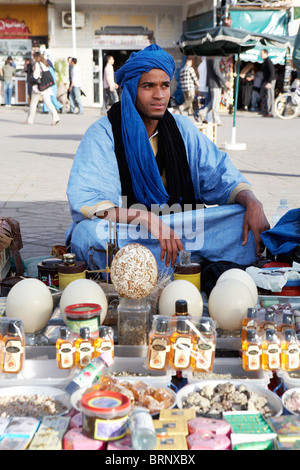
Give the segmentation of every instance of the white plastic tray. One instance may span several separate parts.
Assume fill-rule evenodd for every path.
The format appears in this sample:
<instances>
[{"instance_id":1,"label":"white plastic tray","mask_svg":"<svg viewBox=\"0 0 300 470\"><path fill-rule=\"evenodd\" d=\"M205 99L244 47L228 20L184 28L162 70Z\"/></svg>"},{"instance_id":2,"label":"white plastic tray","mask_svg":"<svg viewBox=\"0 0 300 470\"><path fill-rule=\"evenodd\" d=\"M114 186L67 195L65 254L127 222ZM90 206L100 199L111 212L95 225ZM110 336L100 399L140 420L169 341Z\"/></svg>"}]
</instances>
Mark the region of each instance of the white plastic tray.
<instances>
[{"instance_id":1,"label":"white plastic tray","mask_svg":"<svg viewBox=\"0 0 300 470\"><path fill-rule=\"evenodd\" d=\"M242 380L248 382L254 383L263 387L268 388L268 385L272 376L272 373L267 371L262 370L256 371L247 371L243 369L242 364L242 358L215 358L214 362L213 373L220 374L231 374L233 379L238 380ZM191 370L188 374L187 379L188 383L195 383L201 381L201 373L195 373ZM229 378L228 381L232 381Z\"/></svg>"}]
</instances>

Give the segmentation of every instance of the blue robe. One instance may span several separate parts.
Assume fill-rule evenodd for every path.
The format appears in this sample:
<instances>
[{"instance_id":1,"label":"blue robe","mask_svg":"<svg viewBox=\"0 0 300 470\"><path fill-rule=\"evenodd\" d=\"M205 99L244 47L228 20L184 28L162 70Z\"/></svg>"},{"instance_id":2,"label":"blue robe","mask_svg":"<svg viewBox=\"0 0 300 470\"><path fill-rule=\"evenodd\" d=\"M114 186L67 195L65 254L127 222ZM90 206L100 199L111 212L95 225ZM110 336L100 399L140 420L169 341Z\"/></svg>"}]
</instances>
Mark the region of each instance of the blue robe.
<instances>
[{"instance_id":1,"label":"blue robe","mask_svg":"<svg viewBox=\"0 0 300 470\"><path fill-rule=\"evenodd\" d=\"M192 252L192 259L218 261L225 260L248 266L256 260L256 248L253 235L250 231L248 245L242 247L242 231L244 208L237 204L231 204L237 187L250 188L249 183L231 162L227 154L219 149L216 145L200 132L188 117L174 114L174 117L185 144L196 200L201 200L208 206L218 206L162 216L162 220L170 225L180 237L186 250ZM106 262L106 256L90 248L105 249L107 240L109 242L108 222L94 217L95 211L114 206L121 206L121 184L115 151L112 129L109 119L106 115L90 126L79 145L70 174L67 192L73 223L66 233L66 242L79 259L84 260L89 266L91 251L93 252L93 261L99 269L104 269ZM120 247L132 242L138 242L150 248L157 260L159 271L165 269L164 263L160 261L160 243L142 229L132 225L117 224L118 236Z\"/></svg>"}]
</instances>

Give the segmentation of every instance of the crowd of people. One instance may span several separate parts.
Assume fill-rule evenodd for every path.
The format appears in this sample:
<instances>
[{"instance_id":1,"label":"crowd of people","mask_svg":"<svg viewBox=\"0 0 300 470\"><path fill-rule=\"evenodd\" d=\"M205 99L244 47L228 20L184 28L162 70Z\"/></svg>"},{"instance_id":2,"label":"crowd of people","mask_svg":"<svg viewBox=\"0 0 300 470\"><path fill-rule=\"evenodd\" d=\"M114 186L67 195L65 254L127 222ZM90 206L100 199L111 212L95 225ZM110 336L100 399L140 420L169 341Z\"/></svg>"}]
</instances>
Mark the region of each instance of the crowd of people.
<instances>
[{"instance_id":1,"label":"crowd of people","mask_svg":"<svg viewBox=\"0 0 300 470\"><path fill-rule=\"evenodd\" d=\"M233 85L220 68L220 58L206 57L201 57L200 63L196 68L193 57L188 56L179 74L179 84L182 94L182 101L174 106L174 111L194 117L195 121L205 123L210 121L219 126L223 125L220 118L220 105L222 101L222 96L231 89ZM275 67L268 55L268 51L264 48L261 52L262 64L249 62L245 64L240 73L238 108L249 111L259 112L264 117L274 117L274 107L276 75ZM23 72L26 74L30 109L26 124L33 123L36 108L39 102L43 101L42 113L52 113L52 126L59 122L58 114L64 112L64 106L57 96L57 86L54 66L50 58L46 58L38 52L33 55L33 61L26 58ZM83 92L80 66L76 57L67 57L69 69L69 83L67 91L67 96L69 103L69 114L84 114L82 99ZM115 81L114 59L113 55L107 55L103 75L103 114L107 113L111 106L121 99L121 90ZM10 107L12 99L14 83L13 78L16 73L16 65L10 55L0 71L0 77L3 82L3 90L5 106ZM53 84L51 89L41 92L33 81L41 74L42 69L50 71L53 79Z\"/></svg>"}]
</instances>

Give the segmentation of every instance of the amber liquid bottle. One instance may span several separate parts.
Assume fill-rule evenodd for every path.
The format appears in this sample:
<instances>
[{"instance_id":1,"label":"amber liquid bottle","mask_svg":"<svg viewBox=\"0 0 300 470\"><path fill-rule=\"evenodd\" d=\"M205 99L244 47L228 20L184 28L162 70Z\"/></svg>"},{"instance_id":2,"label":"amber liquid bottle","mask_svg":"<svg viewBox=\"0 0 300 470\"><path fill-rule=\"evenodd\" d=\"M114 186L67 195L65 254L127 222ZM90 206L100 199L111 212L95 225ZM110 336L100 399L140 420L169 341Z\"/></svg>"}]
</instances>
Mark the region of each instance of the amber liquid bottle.
<instances>
[{"instance_id":1,"label":"amber liquid bottle","mask_svg":"<svg viewBox=\"0 0 300 470\"><path fill-rule=\"evenodd\" d=\"M193 347L191 361L192 370L196 372L207 372L213 370L215 353L216 345L216 336L215 331L212 324L208 321L201 321L197 326L198 333L194 333L193 342Z\"/></svg>"},{"instance_id":2,"label":"amber liquid bottle","mask_svg":"<svg viewBox=\"0 0 300 470\"><path fill-rule=\"evenodd\" d=\"M279 324L277 329L278 331L283 333L284 331L288 329L293 329L296 333L296 326L294 321L294 317L292 313L288 312L284 312L283 315L282 323Z\"/></svg>"},{"instance_id":3,"label":"amber liquid bottle","mask_svg":"<svg viewBox=\"0 0 300 470\"><path fill-rule=\"evenodd\" d=\"M90 332L89 328L85 327L80 329L80 336L76 339L75 344L75 362L77 367L84 368L92 360L94 351L93 339L90 336Z\"/></svg>"},{"instance_id":4,"label":"amber liquid bottle","mask_svg":"<svg viewBox=\"0 0 300 470\"><path fill-rule=\"evenodd\" d=\"M57 365L59 369L71 369L75 364L75 348L74 348L70 330L66 327L60 327L60 336L57 340L56 345L56 355Z\"/></svg>"},{"instance_id":5,"label":"amber liquid bottle","mask_svg":"<svg viewBox=\"0 0 300 470\"><path fill-rule=\"evenodd\" d=\"M25 347L25 341L23 336L16 322L11 321L8 325L8 329L7 333L3 338L2 349L3 349L2 353L1 370L6 373L15 374L19 373L23 367Z\"/></svg>"},{"instance_id":6,"label":"amber liquid bottle","mask_svg":"<svg viewBox=\"0 0 300 470\"><path fill-rule=\"evenodd\" d=\"M260 322L259 327L259 331L263 333L268 329L272 329L276 330L277 326L275 322L275 313L272 311L266 311L265 315L264 320Z\"/></svg>"},{"instance_id":7,"label":"amber liquid bottle","mask_svg":"<svg viewBox=\"0 0 300 470\"><path fill-rule=\"evenodd\" d=\"M248 329L246 339L242 344L242 359L243 369L247 371L255 371L261 369L261 347L259 338L256 330Z\"/></svg>"},{"instance_id":8,"label":"amber liquid bottle","mask_svg":"<svg viewBox=\"0 0 300 470\"><path fill-rule=\"evenodd\" d=\"M281 368L286 371L298 370L300 367L300 360L299 345L296 333L293 329L286 329L284 333L284 338L281 343Z\"/></svg>"},{"instance_id":9,"label":"amber liquid bottle","mask_svg":"<svg viewBox=\"0 0 300 470\"><path fill-rule=\"evenodd\" d=\"M265 333L265 337L262 342L262 369L269 370L273 371L279 369L281 366L281 356L280 341L278 338L276 330L272 329L267 329Z\"/></svg>"},{"instance_id":10,"label":"amber liquid bottle","mask_svg":"<svg viewBox=\"0 0 300 470\"><path fill-rule=\"evenodd\" d=\"M242 341L246 340L247 330L248 329L253 329L258 330L257 310L256 308L248 308L247 317L243 319L242 323L241 340Z\"/></svg>"},{"instance_id":11,"label":"amber liquid bottle","mask_svg":"<svg viewBox=\"0 0 300 470\"><path fill-rule=\"evenodd\" d=\"M186 369L190 366L191 360L191 355L192 343L193 337L189 326L184 318L178 317L176 325L176 330L172 333L171 338L171 351L170 364L172 369L178 370L182 370Z\"/></svg>"},{"instance_id":12,"label":"amber liquid bottle","mask_svg":"<svg viewBox=\"0 0 300 470\"><path fill-rule=\"evenodd\" d=\"M114 359L114 333L112 328L108 326L103 326L103 325L99 327L99 336L94 341L94 357L99 357L102 353L106 352L105 353L109 354L112 360Z\"/></svg>"},{"instance_id":13,"label":"amber liquid bottle","mask_svg":"<svg viewBox=\"0 0 300 470\"><path fill-rule=\"evenodd\" d=\"M149 338L148 351L148 365L149 369L156 370L165 370L169 367L170 351L170 346L171 336L169 330L169 323L167 319L160 319L158 318L153 332L150 332Z\"/></svg>"}]
</instances>

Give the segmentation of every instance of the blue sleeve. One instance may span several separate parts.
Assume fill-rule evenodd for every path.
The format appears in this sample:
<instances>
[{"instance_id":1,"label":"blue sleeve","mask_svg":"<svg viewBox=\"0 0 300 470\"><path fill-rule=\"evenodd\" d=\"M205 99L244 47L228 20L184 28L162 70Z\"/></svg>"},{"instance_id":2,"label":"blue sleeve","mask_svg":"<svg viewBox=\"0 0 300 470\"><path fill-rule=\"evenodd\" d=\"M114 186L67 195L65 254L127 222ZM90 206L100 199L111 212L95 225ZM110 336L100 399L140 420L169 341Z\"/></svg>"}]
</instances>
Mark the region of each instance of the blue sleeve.
<instances>
[{"instance_id":1,"label":"blue sleeve","mask_svg":"<svg viewBox=\"0 0 300 470\"><path fill-rule=\"evenodd\" d=\"M196 199L200 200L209 205L223 205L228 204L230 195L235 188L241 183L249 184L237 168L233 165L226 152L220 150L212 141L202 134L196 126L186 116L174 115L179 129L182 135L186 148L187 156L190 168Z\"/></svg>"},{"instance_id":2,"label":"blue sleeve","mask_svg":"<svg viewBox=\"0 0 300 470\"><path fill-rule=\"evenodd\" d=\"M109 201L115 205L119 205L119 198L121 194L121 186L117 161L114 149L114 141L111 126L107 117L103 117L90 126L86 132L77 150L71 170L67 189L67 193L71 214L73 219L76 223L86 217L84 208L87 207L93 208L103 201Z\"/></svg>"}]
</instances>

